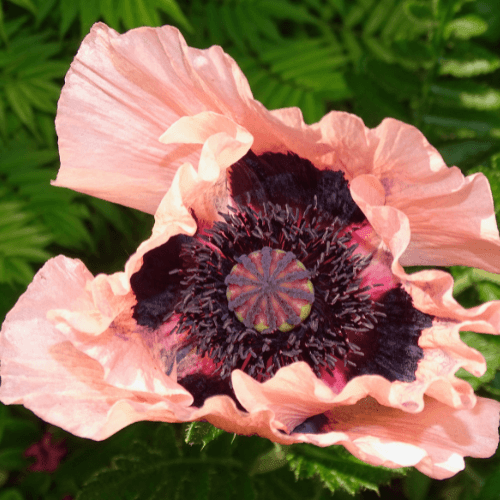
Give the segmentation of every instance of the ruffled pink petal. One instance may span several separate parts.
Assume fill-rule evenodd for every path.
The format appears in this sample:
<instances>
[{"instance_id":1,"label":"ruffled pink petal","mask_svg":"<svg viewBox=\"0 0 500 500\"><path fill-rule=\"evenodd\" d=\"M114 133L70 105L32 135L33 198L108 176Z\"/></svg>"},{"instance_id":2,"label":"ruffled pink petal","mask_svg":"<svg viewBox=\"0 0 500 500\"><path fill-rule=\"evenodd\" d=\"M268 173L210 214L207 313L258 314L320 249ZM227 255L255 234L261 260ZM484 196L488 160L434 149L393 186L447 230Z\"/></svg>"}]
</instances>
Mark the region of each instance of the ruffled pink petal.
<instances>
[{"instance_id":1,"label":"ruffled pink petal","mask_svg":"<svg viewBox=\"0 0 500 500\"><path fill-rule=\"evenodd\" d=\"M457 167L447 168L439 154L416 128L393 119L385 119L378 128L367 131L367 143L377 146L373 153L371 172L364 167L370 163L364 163L353 172L351 167L346 169L354 180L350 188L371 205L388 205L399 209L408 217L411 229L411 241L401 259L402 265L464 265L478 267L494 272L500 272L500 266L495 256L500 249L500 240L495 220L492 195L486 178L480 173L465 178ZM381 194L376 201L368 191L372 189Z\"/></svg>"},{"instance_id":2,"label":"ruffled pink petal","mask_svg":"<svg viewBox=\"0 0 500 500\"><path fill-rule=\"evenodd\" d=\"M333 444L343 444L349 451L362 460L372 464L393 467L414 466L426 475L438 479L449 478L464 468L463 457L468 456L479 458L485 458L493 455L498 445L498 416L500 409L500 403L489 399L479 398L474 408L463 410L454 410L443 404L430 398L426 398L423 412L409 414L393 408L382 406L372 399L367 398L354 405L338 407L328 412L329 423L324 427L323 431L332 430L321 434L304 434L301 440L321 446L329 446Z\"/></svg>"},{"instance_id":3,"label":"ruffled pink petal","mask_svg":"<svg viewBox=\"0 0 500 500\"><path fill-rule=\"evenodd\" d=\"M91 295L84 287L93 278L80 261L59 257L49 261L37 274L32 284L7 316L1 331L2 373L2 384L0 388L0 400L6 404L22 404L44 419L77 435L101 439L103 427L112 433L134 421L123 417L119 424L110 419L111 408L119 401L125 399L154 402L167 399L165 403L172 416L176 406L185 407L191 404L192 398L190 394L160 371L152 361L149 352L129 330L122 332L117 328L111 327L100 335L82 333L63 323L66 328L59 328L46 318L48 312L56 306L75 311L87 309L92 301Z\"/></svg>"},{"instance_id":4,"label":"ruffled pink petal","mask_svg":"<svg viewBox=\"0 0 500 500\"><path fill-rule=\"evenodd\" d=\"M162 144L157 139L179 118L209 111L227 116L254 135L257 152L275 150L288 151L297 145L299 154L314 149L318 134L307 128L295 110L295 122L282 123L280 113L272 114L253 98L247 80L234 61L218 47L202 50L188 47L179 31L174 27L139 28L120 35L102 23L97 23L84 40L69 70L59 103L56 122L61 160L61 168L54 185L66 187L151 213L155 212L179 167L186 162L197 165L201 148L195 144L185 144L180 136L176 143Z\"/></svg>"},{"instance_id":5,"label":"ruffled pink petal","mask_svg":"<svg viewBox=\"0 0 500 500\"><path fill-rule=\"evenodd\" d=\"M317 167L343 171L349 181L360 175L370 173L373 168L373 158L376 146L378 141L370 140L369 131L360 118L350 113L332 111L323 117L320 122L311 126L321 134L321 142L327 146L328 150L319 158L308 157Z\"/></svg>"},{"instance_id":6,"label":"ruffled pink petal","mask_svg":"<svg viewBox=\"0 0 500 500\"><path fill-rule=\"evenodd\" d=\"M500 402L479 398L476 404L463 409L454 409L445 404L427 397L418 408L394 400L397 395L393 384L379 376L365 376L354 379L337 395L314 375L311 369L303 362L279 370L274 378L264 383L259 383L241 371L234 371L232 377L235 394L250 414L270 412L272 428L284 431L296 442L307 442L322 446L341 444L357 457L369 463L391 467L415 466L429 476L440 479L451 476L464 468L463 456L488 457L493 454L498 444L498 417L500 410ZM307 418L325 412L329 420L319 433L289 433ZM378 401L366 396L375 394ZM394 383L409 386L413 384Z\"/></svg>"},{"instance_id":7,"label":"ruffled pink petal","mask_svg":"<svg viewBox=\"0 0 500 500\"><path fill-rule=\"evenodd\" d=\"M423 395L427 394L444 403L456 408L471 408L476 402L471 386L454 375L461 366L477 376L482 375L487 367L482 355L462 342L459 332L465 330L494 334L500 333L500 301L495 301L467 310L460 306L452 297L453 280L450 275L441 271L424 271L407 276L398 261L403 256L410 242L410 221L406 214L398 209L382 203L385 197L378 179L371 175L363 175L353 180L351 186L352 195L382 239L381 247L388 246L392 256L392 271L412 297L414 306L419 310L435 317L432 327L423 331L418 344L424 349L424 358L419 364L416 374L416 381L411 384L394 383L392 390L393 394L393 401L412 400L412 404L407 404L408 408L414 407L420 411L423 405ZM378 399L376 392L371 394Z\"/></svg>"}]
</instances>

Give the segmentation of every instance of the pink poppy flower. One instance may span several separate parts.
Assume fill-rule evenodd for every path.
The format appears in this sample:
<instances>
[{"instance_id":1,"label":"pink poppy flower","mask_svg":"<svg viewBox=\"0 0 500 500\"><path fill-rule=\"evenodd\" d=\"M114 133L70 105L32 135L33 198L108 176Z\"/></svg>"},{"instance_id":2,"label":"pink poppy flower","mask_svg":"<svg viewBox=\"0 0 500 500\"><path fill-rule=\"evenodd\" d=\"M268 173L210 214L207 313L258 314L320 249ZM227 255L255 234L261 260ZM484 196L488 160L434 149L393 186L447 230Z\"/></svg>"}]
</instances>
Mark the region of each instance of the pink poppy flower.
<instances>
[{"instance_id":1,"label":"pink poppy flower","mask_svg":"<svg viewBox=\"0 0 500 500\"><path fill-rule=\"evenodd\" d=\"M427 265L467 265L500 272L500 243L488 181L480 173L465 178L457 167L450 168L416 128L389 118L372 130L351 113L333 112L308 127L297 108L269 111L253 99L248 83L235 62L218 47L202 50L189 48L176 28L140 28L121 35L99 23L84 40L65 80L56 121L62 165L55 184L156 214L153 233L129 259L123 272L93 277L81 261L59 256L46 263L4 322L1 339L2 379L0 398L5 404L23 404L42 418L79 436L102 440L137 420L176 422L204 420L230 432L259 435L284 444L303 442L324 446L340 444L365 462L391 467L414 466L435 479L449 477L464 467L463 456L489 457L497 447L500 403L475 396L470 385L454 376L460 366L479 377L486 369L484 357L460 341L460 329L497 335L500 330L500 301L465 310L452 297L453 278L443 271L429 270L407 275L402 266Z\"/></svg>"}]
</instances>

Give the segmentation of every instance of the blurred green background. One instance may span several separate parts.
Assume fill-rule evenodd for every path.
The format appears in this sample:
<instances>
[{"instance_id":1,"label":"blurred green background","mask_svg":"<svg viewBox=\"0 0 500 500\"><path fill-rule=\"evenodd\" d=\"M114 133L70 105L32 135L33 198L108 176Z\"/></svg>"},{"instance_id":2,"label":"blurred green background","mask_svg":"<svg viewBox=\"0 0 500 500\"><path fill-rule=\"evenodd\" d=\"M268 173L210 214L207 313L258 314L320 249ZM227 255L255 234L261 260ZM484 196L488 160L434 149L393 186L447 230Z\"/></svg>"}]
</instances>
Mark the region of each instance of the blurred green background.
<instances>
[{"instance_id":1,"label":"blurred green background","mask_svg":"<svg viewBox=\"0 0 500 500\"><path fill-rule=\"evenodd\" d=\"M220 0L0 0L0 315L3 319L44 261L58 253L81 258L93 273L119 271L140 242L149 236L153 217L49 185L58 170L57 141L54 128L56 106L65 73L81 42L94 22L101 20L120 32L140 26L177 25L191 46L204 48L217 43L235 59L247 76L256 98L269 108L300 106L307 123L315 122L330 110L344 110L360 115L368 126L377 126L384 117L393 117L419 127L449 165L458 165L464 173L483 172L489 179L499 212L500 195L500 0ZM205 424L172 425L137 423L102 443L80 439L44 423L24 408L0 406L0 500L45 499L203 499L342 498L378 499L397 499L498 500L500 496L500 454L488 460L467 460L467 469L448 481L433 481L413 470L394 471L363 465L339 448L322 449L306 446L281 447L259 438L232 437ZM500 298L500 276L476 270L452 268L456 281L455 296L466 307ZM463 373L480 395L500 399L500 344L497 338L465 332L462 338L484 354L490 367L480 380ZM57 444L39 445L38 459L26 456L27 449L49 432ZM55 472L49 472L40 459L65 454Z\"/></svg>"}]
</instances>

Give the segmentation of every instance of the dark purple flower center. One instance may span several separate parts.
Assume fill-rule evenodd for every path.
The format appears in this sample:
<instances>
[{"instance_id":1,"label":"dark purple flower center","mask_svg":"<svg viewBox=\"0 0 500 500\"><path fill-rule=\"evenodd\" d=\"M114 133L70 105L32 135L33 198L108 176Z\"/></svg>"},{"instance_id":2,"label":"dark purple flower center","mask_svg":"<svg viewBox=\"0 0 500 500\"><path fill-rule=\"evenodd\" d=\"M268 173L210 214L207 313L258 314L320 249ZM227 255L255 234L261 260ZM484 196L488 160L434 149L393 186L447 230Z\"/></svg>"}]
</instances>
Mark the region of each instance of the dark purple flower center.
<instances>
[{"instance_id":1,"label":"dark purple flower center","mask_svg":"<svg viewBox=\"0 0 500 500\"><path fill-rule=\"evenodd\" d=\"M177 327L168 335L181 334L182 342L177 349L179 365L187 352L195 351L199 359L210 358L215 366L212 382L204 375L189 372L178 380L195 395L196 406L212 394L231 393L228 380L233 369L241 369L258 380L267 380L280 368L297 361L305 361L320 378L325 372L334 375L339 360L348 379L361 374L379 374L390 380L410 381L415 379L415 370L423 352L417 343L422 329L431 325L432 319L413 307L411 297L399 286L395 285L381 296L372 292L378 283L363 282L373 257L358 251L352 240L352 232L369 225L351 197L342 172L320 171L310 163L294 155L268 154L257 157L251 152L230 168L230 188L233 204L210 228L191 237L179 235L144 255L143 266L130 280L137 299L133 314L139 325L154 329L175 318Z\"/></svg>"}]
</instances>

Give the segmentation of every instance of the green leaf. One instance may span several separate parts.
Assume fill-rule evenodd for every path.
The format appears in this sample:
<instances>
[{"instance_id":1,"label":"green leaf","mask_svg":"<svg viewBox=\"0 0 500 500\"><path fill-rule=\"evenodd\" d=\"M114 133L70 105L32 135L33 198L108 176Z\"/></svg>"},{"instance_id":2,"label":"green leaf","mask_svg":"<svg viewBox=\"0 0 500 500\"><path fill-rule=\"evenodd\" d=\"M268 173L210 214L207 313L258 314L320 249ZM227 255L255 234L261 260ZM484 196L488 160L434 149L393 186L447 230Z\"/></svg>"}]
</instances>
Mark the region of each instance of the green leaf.
<instances>
[{"instance_id":1,"label":"green leaf","mask_svg":"<svg viewBox=\"0 0 500 500\"><path fill-rule=\"evenodd\" d=\"M498 500L500 497L500 471L497 471L485 479L484 485L478 497L482 500Z\"/></svg>"},{"instance_id":2,"label":"green leaf","mask_svg":"<svg viewBox=\"0 0 500 500\"><path fill-rule=\"evenodd\" d=\"M448 166L456 165L463 169L469 168L480 164L488 159L493 152L500 150L500 141L491 139L489 140L472 140L452 142L443 145L437 148Z\"/></svg>"},{"instance_id":3,"label":"green leaf","mask_svg":"<svg viewBox=\"0 0 500 500\"><path fill-rule=\"evenodd\" d=\"M362 2L349 2L350 8L347 14L344 19L344 23L346 27L351 28L361 23L367 12L369 12L375 0L365 0Z\"/></svg>"},{"instance_id":4,"label":"green leaf","mask_svg":"<svg viewBox=\"0 0 500 500\"><path fill-rule=\"evenodd\" d=\"M24 500L24 497L20 491L16 488L7 488L0 492L0 500Z\"/></svg>"},{"instance_id":5,"label":"green leaf","mask_svg":"<svg viewBox=\"0 0 500 500\"><path fill-rule=\"evenodd\" d=\"M285 0L274 0L271 2L266 0L257 2L256 7L262 12L267 14L271 17L274 17L280 19L289 19L301 23L307 22L316 24L318 23L318 19L311 15L305 7L300 5L295 5Z\"/></svg>"},{"instance_id":6,"label":"green leaf","mask_svg":"<svg viewBox=\"0 0 500 500\"><path fill-rule=\"evenodd\" d=\"M459 80L442 83L438 83L430 86L431 93L440 97L439 101L441 105L445 104L462 106L467 108L481 110L494 110L500 108L500 90L491 88L484 84L480 84L473 81L465 80Z\"/></svg>"},{"instance_id":7,"label":"green leaf","mask_svg":"<svg viewBox=\"0 0 500 500\"><path fill-rule=\"evenodd\" d=\"M368 126L377 126L382 119L389 116L405 121L409 121L407 114L407 109L403 106L395 99L393 94L380 87L377 80L371 78L366 74L360 74L348 73L346 77L349 87L355 93L355 112L365 117Z\"/></svg>"},{"instance_id":8,"label":"green leaf","mask_svg":"<svg viewBox=\"0 0 500 500\"><path fill-rule=\"evenodd\" d=\"M468 109L464 109L442 108L436 105L432 107L432 114L425 114L423 117L425 123L453 129L464 129L472 131L481 136L496 134L500 131L500 117L498 113L486 111L479 111Z\"/></svg>"},{"instance_id":9,"label":"green leaf","mask_svg":"<svg viewBox=\"0 0 500 500\"><path fill-rule=\"evenodd\" d=\"M182 11L178 4L175 0L156 0L155 2L156 6L168 15L175 21L177 22L179 26L190 33L194 33L194 28Z\"/></svg>"},{"instance_id":10,"label":"green leaf","mask_svg":"<svg viewBox=\"0 0 500 500\"><path fill-rule=\"evenodd\" d=\"M37 27L40 26L41 22L45 20L50 14L53 10L58 0L45 0L41 2L40 1L38 6L37 21Z\"/></svg>"},{"instance_id":11,"label":"green leaf","mask_svg":"<svg viewBox=\"0 0 500 500\"><path fill-rule=\"evenodd\" d=\"M419 95L421 87L420 78L412 72L407 70L396 64L390 64L371 58L366 63L366 68L372 79L377 81L381 87L397 96L401 98L408 98Z\"/></svg>"},{"instance_id":12,"label":"green leaf","mask_svg":"<svg viewBox=\"0 0 500 500\"><path fill-rule=\"evenodd\" d=\"M352 61L356 63L362 58L363 54L363 50L357 38L353 32L347 28L342 30L342 34L343 42L349 54Z\"/></svg>"},{"instance_id":13,"label":"green leaf","mask_svg":"<svg viewBox=\"0 0 500 500\"><path fill-rule=\"evenodd\" d=\"M228 4L224 4L219 11L222 23L230 39L243 53L246 52L246 46L244 42L238 29L238 24L235 18L233 6Z\"/></svg>"},{"instance_id":14,"label":"green leaf","mask_svg":"<svg viewBox=\"0 0 500 500\"><path fill-rule=\"evenodd\" d=\"M375 57L380 60L390 64L395 61L395 56L391 49L382 41L374 37L364 36L363 41L368 48Z\"/></svg>"},{"instance_id":15,"label":"green leaf","mask_svg":"<svg viewBox=\"0 0 500 500\"><path fill-rule=\"evenodd\" d=\"M380 0L372 10L368 18L364 24L363 33L365 36L369 36L375 34L384 24L386 20L390 15L394 8L395 0Z\"/></svg>"},{"instance_id":16,"label":"green leaf","mask_svg":"<svg viewBox=\"0 0 500 500\"><path fill-rule=\"evenodd\" d=\"M473 37L479 36L486 32L488 28L488 24L480 17L473 14L454 19L447 24L444 30L444 37L447 38L454 37L463 40L467 40Z\"/></svg>"},{"instance_id":17,"label":"green leaf","mask_svg":"<svg viewBox=\"0 0 500 500\"><path fill-rule=\"evenodd\" d=\"M318 121L324 116L325 112L324 104L317 98L313 92L304 92L303 99L301 105L305 122L310 124Z\"/></svg>"},{"instance_id":18,"label":"green leaf","mask_svg":"<svg viewBox=\"0 0 500 500\"><path fill-rule=\"evenodd\" d=\"M500 285L492 283L483 283L478 286L478 291L481 302L487 302L496 300L500 300Z\"/></svg>"},{"instance_id":19,"label":"green leaf","mask_svg":"<svg viewBox=\"0 0 500 500\"><path fill-rule=\"evenodd\" d=\"M333 493L339 490L344 490L352 495L364 488L377 492L380 485L388 482L396 475L404 475L407 471L403 469L394 470L382 467L375 467L367 464L357 459L339 446L334 446L327 448L321 448L307 444L291 445L285 450L286 458L297 480L300 479L317 477L328 490Z\"/></svg>"},{"instance_id":20,"label":"green leaf","mask_svg":"<svg viewBox=\"0 0 500 500\"><path fill-rule=\"evenodd\" d=\"M407 14L413 21L420 22L431 23L435 21L431 6L428 2L419 1L413 0L405 2L404 7Z\"/></svg>"},{"instance_id":21,"label":"green leaf","mask_svg":"<svg viewBox=\"0 0 500 500\"><path fill-rule=\"evenodd\" d=\"M82 36L84 36L89 32L92 25L98 20L100 13L99 0L79 0L79 8L80 28ZM76 3L77 3L77 0L72 0Z\"/></svg>"},{"instance_id":22,"label":"green leaf","mask_svg":"<svg viewBox=\"0 0 500 500\"><path fill-rule=\"evenodd\" d=\"M23 95L16 84L15 82L5 84L4 88L7 100L13 110L21 121L33 132L36 130L33 112L32 108L26 101Z\"/></svg>"},{"instance_id":23,"label":"green leaf","mask_svg":"<svg viewBox=\"0 0 500 500\"><path fill-rule=\"evenodd\" d=\"M443 75L451 75L461 78L465 78L493 72L500 68L500 58L496 54L481 46L470 42L462 42L456 44L454 49L441 60L439 72Z\"/></svg>"},{"instance_id":24,"label":"green leaf","mask_svg":"<svg viewBox=\"0 0 500 500\"><path fill-rule=\"evenodd\" d=\"M429 477L423 474L416 469L412 468L403 481L404 485L404 490L408 500L424 500L429 497L429 491L432 485L432 479Z\"/></svg>"},{"instance_id":25,"label":"green leaf","mask_svg":"<svg viewBox=\"0 0 500 500\"><path fill-rule=\"evenodd\" d=\"M404 7L404 3L398 2L392 12L390 16L384 23L381 33L381 37L384 41L388 42L394 40L396 34L399 28L403 25L408 22L408 18Z\"/></svg>"},{"instance_id":26,"label":"green leaf","mask_svg":"<svg viewBox=\"0 0 500 500\"><path fill-rule=\"evenodd\" d=\"M147 3L143 0L136 0L135 3L137 15L138 20L141 25L146 26L151 26L155 27L160 25L160 20L158 15L155 9L150 7L149 2Z\"/></svg>"},{"instance_id":27,"label":"green leaf","mask_svg":"<svg viewBox=\"0 0 500 500\"><path fill-rule=\"evenodd\" d=\"M111 467L98 472L86 483L77 495L77 500L96 500L104 498L154 500L169 498L193 499L204 498L208 500L224 498L248 498L248 492L244 491L250 487L247 473L240 462L232 458L206 457L198 453L194 456L182 457L178 452L172 438L161 443L156 442L154 447L137 442L128 453L114 458Z\"/></svg>"},{"instance_id":28,"label":"green leaf","mask_svg":"<svg viewBox=\"0 0 500 500\"><path fill-rule=\"evenodd\" d=\"M60 0L60 4L62 19L60 26L60 32L61 36L65 35L70 27L77 17L79 5L78 1L74 0Z\"/></svg>"},{"instance_id":29,"label":"green leaf","mask_svg":"<svg viewBox=\"0 0 500 500\"><path fill-rule=\"evenodd\" d=\"M214 440L218 438L220 435L224 434L224 430L219 429L208 423L204 422L192 422L187 425L185 435L185 442L191 445L201 445L202 449L209 443Z\"/></svg>"},{"instance_id":30,"label":"green leaf","mask_svg":"<svg viewBox=\"0 0 500 500\"><path fill-rule=\"evenodd\" d=\"M20 470L25 467L27 462L23 455L25 450L21 447L14 447L0 450L0 469L7 470Z\"/></svg>"},{"instance_id":31,"label":"green leaf","mask_svg":"<svg viewBox=\"0 0 500 500\"><path fill-rule=\"evenodd\" d=\"M2 161L0 164L0 171L4 173L11 172L17 172L21 169L33 169L37 167L45 165L54 161L58 158L58 154L57 149L43 149L32 151L27 151L20 147L19 148L11 144L9 151L1 151L2 155Z\"/></svg>"},{"instance_id":32,"label":"green leaf","mask_svg":"<svg viewBox=\"0 0 500 500\"><path fill-rule=\"evenodd\" d=\"M479 378L472 375L464 369L460 369L456 375L469 383L472 387L475 390L494 379L496 372L500 367L500 338L490 335L483 335L472 332L461 332L461 339L468 345L479 351L484 357L487 363L487 369L485 374Z\"/></svg>"},{"instance_id":33,"label":"green leaf","mask_svg":"<svg viewBox=\"0 0 500 500\"><path fill-rule=\"evenodd\" d=\"M283 41L282 37L279 31L273 21L264 15L263 15L261 11L251 4L248 4L248 7L247 11L249 15L250 19L262 35L271 40L278 43L282 43Z\"/></svg>"},{"instance_id":34,"label":"green leaf","mask_svg":"<svg viewBox=\"0 0 500 500\"><path fill-rule=\"evenodd\" d=\"M398 58L410 66L417 68L421 66L426 67L430 67L432 64L434 59L434 55L431 48L426 43L416 40L407 40L403 39L401 40L396 40L391 46L396 58Z\"/></svg>"},{"instance_id":35,"label":"green leaf","mask_svg":"<svg viewBox=\"0 0 500 500\"><path fill-rule=\"evenodd\" d=\"M7 420L9 414L7 409L6 406L1 403L0 404L0 444L2 441L2 437L3 439L4 432L6 425L6 418Z\"/></svg>"},{"instance_id":36,"label":"green leaf","mask_svg":"<svg viewBox=\"0 0 500 500\"><path fill-rule=\"evenodd\" d=\"M288 463L284 449L284 447L279 445L275 444L271 450L267 451L258 457L257 458L249 472L250 475L261 474L269 473L282 467Z\"/></svg>"},{"instance_id":37,"label":"green leaf","mask_svg":"<svg viewBox=\"0 0 500 500\"><path fill-rule=\"evenodd\" d=\"M30 0L7 0L12 3L17 5L25 9L30 11L32 14L37 15L37 8L35 4Z\"/></svg>"},{"instance_id":38,"label":"green leaf","mask_svg":"<svg viewBox=\"0 0 500 500\"><path fill-rule=\"evenodd\" d=\"M119 0L100 0L100 8L101 14L108 25L116 30L120 30L120 23L119 21L120 17L120 13L117 4Z\"/></svg>"}]
</instances>

